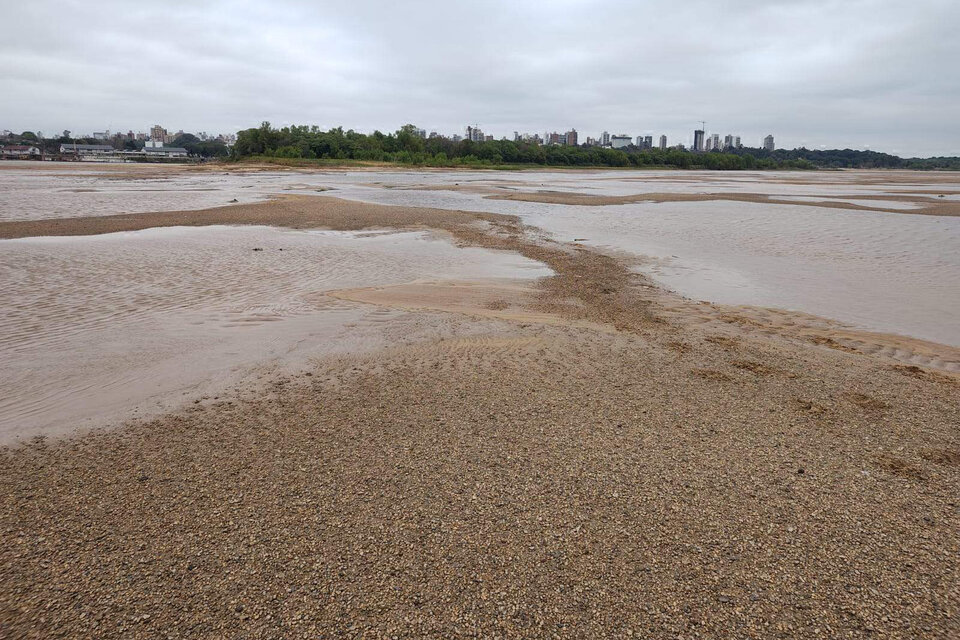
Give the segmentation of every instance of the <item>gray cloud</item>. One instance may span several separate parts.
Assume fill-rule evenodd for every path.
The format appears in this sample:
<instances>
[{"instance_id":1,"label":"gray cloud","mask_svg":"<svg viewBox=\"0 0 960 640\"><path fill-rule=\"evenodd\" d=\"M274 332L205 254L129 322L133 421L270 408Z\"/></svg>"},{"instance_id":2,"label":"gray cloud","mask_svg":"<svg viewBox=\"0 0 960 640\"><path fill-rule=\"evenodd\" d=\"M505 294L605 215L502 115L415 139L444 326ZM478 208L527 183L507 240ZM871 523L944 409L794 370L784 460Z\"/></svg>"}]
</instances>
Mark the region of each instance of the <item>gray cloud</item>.
<instances>
[{"instance_id":1,"label":"gray cloud","mask_svg":"<svg viewBox=\"0 0 960 640\"><path fill-rule=\"evenodd\" d=\"M5 7L6 34L0 42L0 127L47 131L144 130L156 122L172 129L230 132L269 120L275 124L307 123L364 130L392 130L407 122L452 134L473 121L496 136L576 127L583 137L605 130L636 135L666 133L671 140L688 142L697 121L704 119L710 132L740 134L746 144L757 144L764 134L774 133L779 146L872 148L907 155L960 155L960 75L955 68L960 56L960 4L952 0L806 0L598 1L586 0L351 2L221 2L90 0L69 2L34 0Z\"/></svg>"}]
</instances>

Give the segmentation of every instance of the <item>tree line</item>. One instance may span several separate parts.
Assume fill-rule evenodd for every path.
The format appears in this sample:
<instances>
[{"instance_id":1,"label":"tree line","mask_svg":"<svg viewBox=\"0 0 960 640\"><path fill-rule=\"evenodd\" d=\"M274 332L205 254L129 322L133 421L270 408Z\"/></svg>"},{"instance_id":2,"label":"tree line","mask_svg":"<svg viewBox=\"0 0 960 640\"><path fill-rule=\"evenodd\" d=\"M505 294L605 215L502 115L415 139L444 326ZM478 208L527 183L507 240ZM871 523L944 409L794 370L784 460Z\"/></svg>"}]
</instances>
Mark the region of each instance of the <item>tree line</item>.
<instances>
[{"instance_id":1,"label":"tree line","mask_svg":"<svg viewBox=\"0 0 960 640\"><path fill-rule=\"evenodd\" d=\"M489 167L512 165L629 167L667 167L727 170L764 169L869 168L960 169L960 158L903 159L893 155L869 151L841 150L826 151L801 149L768 151L755 148L744 148L698 153L676 149L641 149L631 146L620 150L590 146L544 145L506 140L477 142L440 137L421 138L413 125L406 125L393 133L376 132L365 134L339 127L324 131L316 126L292 126L276 128L265 122L259 127L240 131L231 152L233 158L265 157L295 160L300 159L376 161L424 166L466 166Z\"/></svg>"}]
</instances>

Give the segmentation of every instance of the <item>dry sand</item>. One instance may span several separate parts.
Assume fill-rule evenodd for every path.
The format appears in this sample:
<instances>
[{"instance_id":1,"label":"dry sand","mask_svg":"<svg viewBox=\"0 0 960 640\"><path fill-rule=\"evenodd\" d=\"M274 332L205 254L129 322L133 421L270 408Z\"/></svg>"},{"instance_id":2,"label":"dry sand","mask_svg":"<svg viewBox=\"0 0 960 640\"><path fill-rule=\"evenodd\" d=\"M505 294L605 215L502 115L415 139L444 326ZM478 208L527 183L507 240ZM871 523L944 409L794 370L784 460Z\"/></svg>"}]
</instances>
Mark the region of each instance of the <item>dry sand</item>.
<instances>
[{"instance_id":1,"label":"dry sand","mask_svg":"<svg viewBox=\"0 0 960 640\"><path fill-rule=\"evenodd\" d=\"M320 361L306 373L242 387L179 413L86 436L7 449L0 460L2 542L0 549L0 631L21 638L551 637L746 638L876 637L945 638L960 635L960 385L948 366L919 367L907 357L954 358L933 345L902 340L902 351L858 347L898 338L842 335L833 323L764 311L693 304L660 291L618 259L580 246L555 243L507 216L368 205L325 198L286 198L275 202L202 211L0 224L0 236L95 233L160 225L246 223L335 228L431 227L452 233L460 243L519 252L549 265L557 273L532 290L464 282L340 292L345 298L448 315L452 328L436 339L362 356Z\"/></svg>"}]
</instances>

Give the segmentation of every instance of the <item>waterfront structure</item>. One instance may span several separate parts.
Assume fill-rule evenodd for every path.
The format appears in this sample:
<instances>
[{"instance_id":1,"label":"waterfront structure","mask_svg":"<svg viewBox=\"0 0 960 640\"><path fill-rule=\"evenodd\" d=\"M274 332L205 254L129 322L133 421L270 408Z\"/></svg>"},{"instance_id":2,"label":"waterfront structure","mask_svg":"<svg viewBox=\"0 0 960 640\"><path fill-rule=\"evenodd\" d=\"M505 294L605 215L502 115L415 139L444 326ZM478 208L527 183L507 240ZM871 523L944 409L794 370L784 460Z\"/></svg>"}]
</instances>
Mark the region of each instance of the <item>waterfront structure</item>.
<instances>
[{"instance_id":1,"label":"waterfront structure","mask_svg":"<svg viewBox=\"0 0 960 640\"><path fill-rule=\"evenodd\" d=\"M775 145L774 138L772 134L765 136L763 143L763 149L769 152L775 151Z\"/></svg>"},{"instance_id":2,"label":"waterfront structure","mask_svg":"<svg viewBox=\"0 0 960 640\"><path fill-rule=\"evenodd\" d=\"M109 145L84 144L70 143L64 143L60 145L60 153L63 155L72 155L81 158L95 156L112 155L117 151Z\"/></svg>"},{"instance_id":3,"label":"waterfront structure","mask_svg":"<svg viewBox=\"0 0 960 640\"><path fill-rule=\"evenodd\" d=\"M37 157L40 155L40 150L38 147L30 145L9 145L0 147L0 156L7 159L25 159Z\"/></svg>"},{"instance_id":4,"label":"waterfront structure","mask_svg":"<svg viewBox=\"0 0 960 640\"><path fill-rule=\"evenodd\" d=\"M693 151L697 152L704 151L704 136L705 132L701 129L696 129L694 132Z\"/></svg>"},{"instance_id":5,"label":"waterfront structure","mask_svg":"<svg viewBox=\"0 0 960 640\"><path fill-rule=\"evenodd\" d=\"M663 151L667 149L667 136L665 135L661 135L659 139L659 149Z\"/></svg>"},{"instance_id":6,"label":"waterfront structure","mask_svg":"<svg viewBox=\"0 0 960 640\"><path fill-rule=\"evenodd\" d=\"M188 155L188 151L184 148L178 147L144 147L143 152L149 157L185 157Z\"/></svg>"},{"instance_id":7,"label":"waterfront structure","mask_svg":"<svg viewBox=\"0 0 960 640\"><path fill-rule=\"evenodd\" d=\"M627 134L621 134L617 135L610 136L610 143L613 148L617 149L621 149L630 146L632 142L631 136Z\"/></svg>"}]
</instances>

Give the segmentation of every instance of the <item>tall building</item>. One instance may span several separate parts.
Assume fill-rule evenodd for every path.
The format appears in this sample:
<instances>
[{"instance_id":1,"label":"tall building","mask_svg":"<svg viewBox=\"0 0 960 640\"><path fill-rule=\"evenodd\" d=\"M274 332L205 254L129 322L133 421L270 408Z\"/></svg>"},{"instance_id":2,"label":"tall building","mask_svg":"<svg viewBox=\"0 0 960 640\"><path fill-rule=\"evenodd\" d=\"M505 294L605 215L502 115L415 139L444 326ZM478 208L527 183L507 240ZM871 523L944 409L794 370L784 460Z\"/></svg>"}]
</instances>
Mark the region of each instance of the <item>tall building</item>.
<instances>
[{"instance_id":1,"label":"tall building","mask_svg":"<svg viewBox=\"0 0 960 640\"><path fill-rule=\"evenodd\" d=\"M168 135L169 135L166 129L159 125L153 125L150 130L150 134L151 140L161 142L167 142Z\"/></svg>"},{"instance_id":2,"label":"tall building","mask_svg":"<svg viewBox=\"0 0 960 640\"><path fill-rule=\"evenodd\" d=\"M763 143L764 150L771 152L775 150L775 145L774 138L772 134L765 136Z\"/></svg>"},{"instance_id":3,"label":"tall building","mask_svg":"<svg viewBox=\"0 0 960 640\"><path fill-rule=\"evenodd\" d=\"M466 139L470 140L474 142L481 142L485 141L485 137L482 131L479 127L467 125L466 130Z\"/></svg>"},{"instance_id":4,"label":"tall building","mask_svg":"<svg viewBox=\"0 0 960 640\"><path fill-rule=\"evenodd\" d=\"M661 135L659 139L659 149L662 150L666 150L667 148L667 136L665 135Z\"/></svg>"},{"instance_id":5,"label":"tall building","mask_svg":"<svg viewBox=\"0 0 960 640\"><path fill-rule=\"evenodd\" d=\"M724 137L723 149L728 149L733 148L734 144L734 140L733 135L729 134Z\"/></svg>"},{"instance_id":6,"label":"tall building","mask_svg":"<svg viewBox=\"0 0 960 640\"><path fill-rule=\"evenodd\" d=\"M643 139L643 143L642 147L645 149L652 149L653 143L653 139L652 135L648 135L650 136L645 136Z\"/></svg>"},{"instance_id":7,"label":"tall building","mask_svg":"<svg viewBox=\"0 0 960 640\"><path fill-rule=\"evenodd\" d=\"M567 145L576 146L578 145L578 132L574 129L572 129L565 134L565 142Z\"/></svg>"},{"instance_id":8,"label":"tall building","mask_svg":"<svg viewBox=\"0 0 960 640\"><path fill-rule=\"evenodd\" d=\"M610 146L611 142L610 135L607 131L603 131L600 140L601 146Z\"/></svg>"},{"instance_id":9,"label":"tall building","mask_svg":"<svg viewBox=\"0 0 960 640\"><path fill-rule=\"evenodd\" d=\"M704 132L701 128L694 131L693 151L697 152L704 151Z\"/></svg>"},{"instance_id":10,"label":"tall building","mask_svg":"<svg viewBox=\"0 0 960 640\"><path fill-rule=\"evenodd\" d=\"M636 139L635 146L639 147L637 148L642 148L643 142L643 136L637 136Z\"/></svg>"},{"instance_id":11,"label":"tall building","mask_svg":"<svg viewBox=\"0 0 960 640\"><path fill-rule=\"evenodd\" d=\"M710 150L720 150L720 139L719 134L712 134L710 141Z\"/></svg>"},{"instance_id":12,"label":"tall building","mask_svg":"<svg viewBox=\"0 0 960 640\"><path fill-rule=\"evenodd\" d=\"M734 141L734 145L737 149L741 147L741 140L740 136L735 136Z\"/></svg>"}]
</instances>

